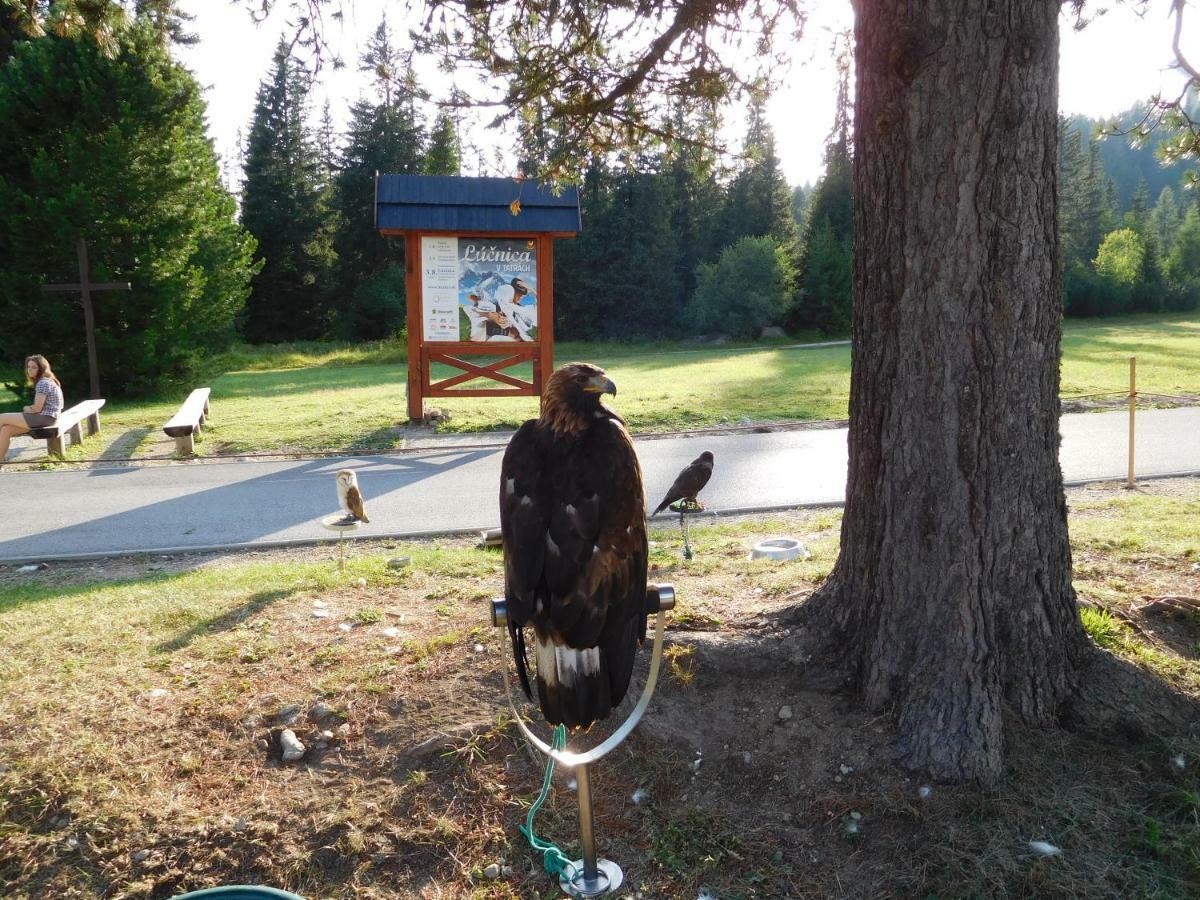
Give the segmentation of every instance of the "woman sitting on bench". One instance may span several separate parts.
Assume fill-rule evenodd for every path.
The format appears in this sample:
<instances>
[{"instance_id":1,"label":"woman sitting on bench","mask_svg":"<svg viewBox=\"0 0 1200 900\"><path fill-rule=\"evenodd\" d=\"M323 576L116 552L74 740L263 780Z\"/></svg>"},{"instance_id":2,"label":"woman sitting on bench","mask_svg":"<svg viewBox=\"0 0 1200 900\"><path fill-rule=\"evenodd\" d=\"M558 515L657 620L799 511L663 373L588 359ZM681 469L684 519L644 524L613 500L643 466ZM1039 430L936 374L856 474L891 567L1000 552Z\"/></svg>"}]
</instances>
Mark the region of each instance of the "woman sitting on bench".
<instances>
[{"instance_id":1,"label":"woman sitting on bench","mask_svg":"<svg viewBox=\"0 0 1200 900\"><path fill-rule=\"evenodd\" d=\"M23 413L0 413L0 465L4 461L12 436L25 433L34 428L53 425L64 408L64 400L60 382L53 372L47 359L40 355L28 356L25 362L25 369L28 381L35 386L34 400L32 404L24 407Z\"/></svg>"}]
</instances>

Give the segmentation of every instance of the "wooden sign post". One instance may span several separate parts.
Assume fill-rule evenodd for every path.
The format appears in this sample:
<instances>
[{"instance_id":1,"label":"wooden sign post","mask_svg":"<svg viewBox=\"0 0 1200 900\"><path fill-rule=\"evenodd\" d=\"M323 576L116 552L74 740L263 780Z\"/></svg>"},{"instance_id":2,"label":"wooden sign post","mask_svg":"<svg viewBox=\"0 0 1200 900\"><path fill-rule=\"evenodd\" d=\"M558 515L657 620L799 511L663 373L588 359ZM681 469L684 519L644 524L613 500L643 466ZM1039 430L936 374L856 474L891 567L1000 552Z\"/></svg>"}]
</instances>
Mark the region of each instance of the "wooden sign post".
<instances>
[{"instance_id":1,"label":"wooden sign post","mask_svg":"<svg viewBox=\"0 0 1200 900\"><path fill-rule=\"evenodd\" d=\"M91 399L99 399L100 391L97 353L95 335L95 322L91 296L92 291L122 290L127 291L131 290L131 284L127 282L115 283L90 283L86 240L81 237L77 241L77 255L80 274L80 283L44 285L41 289L45 292L77 292L81 294L84 313Z\"/></svg>"},{"instance_id":2,"label":"wooden sign post","mask_svg":"<svg viewBox=\"0 0 1200 900\"><path fill-rule=\"evenodd\" d=\"M578 199L573 188L558 196L532 183L510 179L383 175L376 178L376 225L384 236L403 236L405 241L408 344L408 418L415 421L423 420L425 398L540 396L547 376L553 371L553 238L572 236L580 230ZM528 381L507 370L524 363L531 367ZM435 365L456 371L435 381L433 374ZM461 387L477 379L494 382L486 387Z\"/></svg>"}]
</instances>

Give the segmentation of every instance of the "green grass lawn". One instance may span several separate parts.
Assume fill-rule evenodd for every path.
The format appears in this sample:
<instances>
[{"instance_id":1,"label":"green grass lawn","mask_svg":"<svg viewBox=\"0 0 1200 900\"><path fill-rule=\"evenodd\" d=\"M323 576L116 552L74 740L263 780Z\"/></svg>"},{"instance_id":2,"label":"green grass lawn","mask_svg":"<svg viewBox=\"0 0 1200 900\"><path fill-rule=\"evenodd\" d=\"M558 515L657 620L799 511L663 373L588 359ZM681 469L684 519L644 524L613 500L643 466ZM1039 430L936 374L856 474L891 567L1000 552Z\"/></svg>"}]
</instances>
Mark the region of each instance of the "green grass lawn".
<instances>
[{"instance_id":1,"label":"green grass lawn","mask_svg":"<svg viewBox=\"0 0 1200 900\"><path fill-rule=\"evenodd\" d=\"M516 831L544 775L509 721L497 669L508 660L507 638L489 623L487 602L503 585L502 555L457 537L397 544L356 544L341 576L331 547L67 564L31 574L0 566L0 893L9 898L158 898L221 883L269 883L313 898L437 897L488 900L559 896ZM597 829L605 854L620 861L644 897L949 897L1197 897L1200 881L1200 741L1192 737L1011 727L1005 777L994 789L938 783L922 798L919 778L891 764L891 717L863 711L826 677L821 657L756 668L750 653L790 653L778 627L827 575L838 551L839 510L810 510L698 523L692 530L696 559L683 561L676 527L652 528L651 578L675 584L680 603L669 613L665 670L649 716L615 756L594 768ZM1200 480L1179 478L1128 492L1113 484L1069 491L1075 579L1084 625L1096 643L1187 697L1200 698L1200 616L1139 614L1140 597L1185 594L1200 556ZM575 855L575 798L561 777L537 829ZM787 533L806 541L813 558L784 564L746 558L761 537ZM295 706L306 758L283 766L271 744L280 710ZM1028 849L1033 838L1064 847L1053 859L1038 859ZM793 731L774 723L784 701L797 710ZM320 726L306 714L318 700L333 716ZM480 876L495 861L512 866L500 879ZM387 566L395 553L412 557L405 569ZM648 804L628 799L643 788Z\"/></svg>"},{"instance_id":2,"label":"green grass lawn","mask_svg":"<svg viewBox=\"0 0 1200 900\"><path fill-rule=\"evenodd\" d=\"M1128 357L1137 356L1138 392L1166 394L1200 394L1200 314L1193 312L1171 316L1142 315L1113 319L1069 320L1064 325L1061 393L1065 396L1127 390L1129 372Z\"/></svg>"},{"instance_id":3,"label":"green grass lawn","mask_svg":"<svg viewBox=\"0 0 1200 900\"><path fill-rule=\"evenodd\" d=\"M405 418L405 348L394 341L359 346L315 344L255 348L243 347L213 362L211 429L196 451L204 456L238 452L381 449L396 446L400 436L396 426ZM584 360L605 366L619 387L613 405L636 431L660 431L752 421L840 419L847 415L850 355L849 346L791 350L781 343L698 348L672 344L640 345L565 343L556 347L556 363ZM1120 391L1128 384L1128 356L1139 356L1139 390L1163 394L1200 393L1200 315L1146 316L1068 322L1064 330L1063 396ZM104 417L105 434L71 453L77 458L169 454L160 430L182 397L182 393L157 401L111 402ZM534 398L464 398L429 401L453 414L440 431L471 432L512 428L537 412ZM434 378L451 375L454 370L438 368ZM508 370L528 377L528 367Z\"/></svg>"}]
</instances>

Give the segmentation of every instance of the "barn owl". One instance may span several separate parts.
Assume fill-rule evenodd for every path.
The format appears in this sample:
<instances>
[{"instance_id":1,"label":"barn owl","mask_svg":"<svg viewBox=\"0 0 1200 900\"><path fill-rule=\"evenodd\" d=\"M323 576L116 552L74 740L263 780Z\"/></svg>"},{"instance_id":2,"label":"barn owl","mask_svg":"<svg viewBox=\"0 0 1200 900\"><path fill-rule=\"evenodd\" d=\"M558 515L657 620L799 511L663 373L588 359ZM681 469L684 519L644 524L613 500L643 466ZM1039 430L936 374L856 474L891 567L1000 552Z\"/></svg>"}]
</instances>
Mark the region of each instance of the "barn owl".
<instances>
[{"instance_id":1,"label":"barn owl","mask_svg":"<svg viewBox=\"0 0 1200 900\"><path fill-rule=\"evenodd\" d=\"M347 513L344 522L360 521L370 524L365 512L363 497L358 485L356 474L352 469L342 469L337 472L336 477L338 491L339 503L342 508Z\"/></svg>"}]
</instances>

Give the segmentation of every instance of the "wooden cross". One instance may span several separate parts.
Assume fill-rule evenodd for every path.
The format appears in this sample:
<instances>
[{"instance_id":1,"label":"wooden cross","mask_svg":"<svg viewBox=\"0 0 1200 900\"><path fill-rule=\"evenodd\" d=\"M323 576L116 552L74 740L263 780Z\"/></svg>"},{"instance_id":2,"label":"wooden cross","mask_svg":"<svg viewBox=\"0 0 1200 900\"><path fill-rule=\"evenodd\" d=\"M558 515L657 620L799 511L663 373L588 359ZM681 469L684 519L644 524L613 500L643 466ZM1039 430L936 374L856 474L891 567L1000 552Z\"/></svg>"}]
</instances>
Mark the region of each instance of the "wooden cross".
<instances>
[{"instance_id":1,"label":"wooden cross","mask_svg":"<svg viewBox=\"0 0 1200 900\"><path fill-rule=\"evenodd\" d=\"M80 274L80 283L45 285L41 289L46 292L70 292L77 291L81 293L85 319L91 398L97 400L100 396L100 390L95 335L94 314L91 299L91 291L116 290L132 290L130 282L94 283L89 282L87 248L86 242L82 237L77 240L77 251Z\"/></svg>"}]
</instances>

